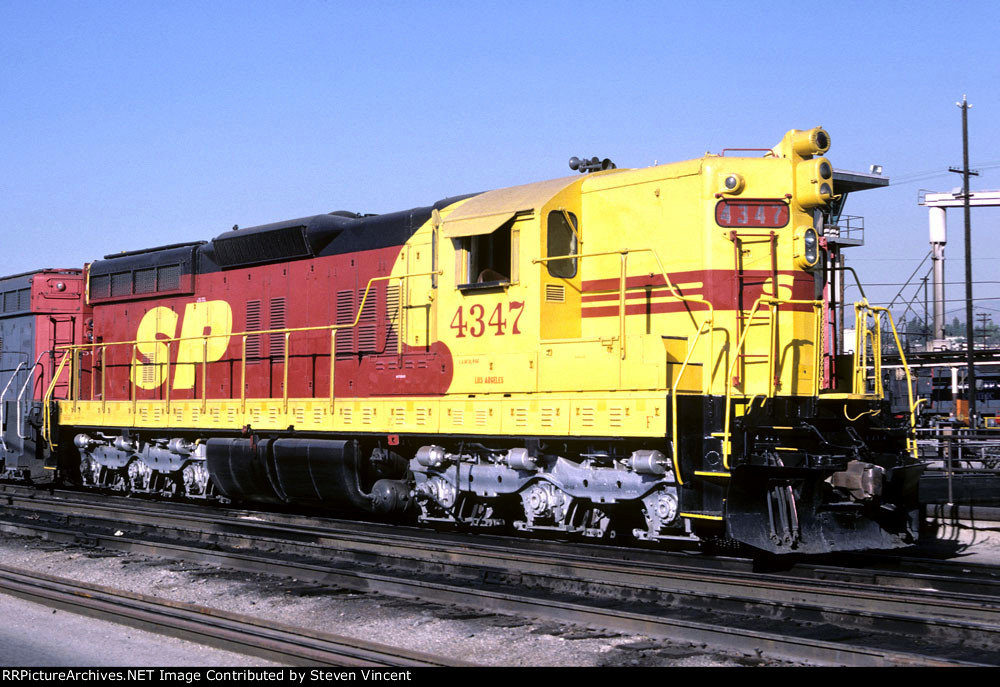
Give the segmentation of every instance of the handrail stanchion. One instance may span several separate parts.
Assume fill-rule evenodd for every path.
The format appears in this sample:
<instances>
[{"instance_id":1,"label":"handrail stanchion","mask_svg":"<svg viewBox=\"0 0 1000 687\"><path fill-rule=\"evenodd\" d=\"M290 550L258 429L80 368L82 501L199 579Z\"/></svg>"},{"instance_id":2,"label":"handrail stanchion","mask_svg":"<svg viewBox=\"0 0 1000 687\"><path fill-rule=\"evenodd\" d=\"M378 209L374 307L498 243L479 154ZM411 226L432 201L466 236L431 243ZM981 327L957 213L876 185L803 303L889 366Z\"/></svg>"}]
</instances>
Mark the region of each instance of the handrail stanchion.
<instances>
[{"instance_id":1,"label":"handrail stanchion","mask_svg":"<svg viewBox=\"0 0 1000 687\"><path fill-rule=\"evenodd\" d=\"M45 441L52 450L58 446L52 441L52 426L51 407L50 407L55 386L65 366L67 359L64 355L52 376L48 387L43 397L43 421L42 434Z\"/></svg>"},{"instance_id":2,"label":"handrail stanchion","mask_svg":"<svg viewBox=\"0 0 1000 687\"><path fill-rule=\"evenodd\" d=\"M627 281L625 256L631 253L649 253L655 262L660 275L664 278L665 286L670 292L670 296L686 303L695 303L707 307L709 314L701 323L692 322L697 325L695 339L690 348L676 380L671 390L671 424L672 448L675 476L679 483L683 485L683 480L679 467L679 453L677 409L677 390L681 379L701 335L705 331L711 331L714 326L714 307L711 302L702 298L682 296L672 282L655 250L651 248L631 249L590 253L583 253L534 259L531 264L546 264L550 262L567 259L578 259L617 255L621 256L619 282L619 343L623 360L626 352L624 327ZM704 385L704 376L701 383Z\"/></svg>"},{"instance_id":3,"label":"handrail stanchion","mask_svg":"<svg viewBox=\"0 0 1000 687\"><path fill-rule=\"evenodd\" d=\"M164 367L164 380L165 388L166 413L169 417L170 410L171 396L170 363L171 357L171 343L167 341L167 352Z\"/></svg>"},{"instance_id":4,"label":"handrail stanchion","mask_svg":"<svg viewBox=\"0 0 1000 687\"><path fill-rule=\"evenodd\" d=\"M248 335L244 333L241 338L241 380L240 385L241 415L244 415L246 411L246 371L247 363L246 354Z\"/></svg>"},{"instance_id":5,"label":"handrail stanchion","mask_svg":"<svg viewBox=\"0 0 1000 687\"><path fill-rule=\"evenodd\" d=\"M133 425L137 406L137 381L135 378L137 367L136 368L137 356L137 343L133 343L132 350L130 376L131 381L130 388L130 398L133 420L132 418Z\"/></svg>"},{"instance_id":6,"label":"handrail stanchion","mask_svg":"<svg viewBox=\"0 0 1000 687\"><path fill-rule=\"evenodd\" d=\"M288 409L289 389L288 391L289 365L289 356L290 338L291 332L286 331L284 335L283 368L283 381L282 385L283 393L283 412L287 413Z\"/></svg>"},{"instance_id":7,"label":"handrail stanchion","mask_svg":"<svg viewBox=\"0 0 1000 687\"><path fill-rule=\"evenodd\" d=\"M5 407L5 399L8 389L14 381L18 373L25 363L22 361L17 366L4 388L2 393L0 393L0 446L7 450L2 429L4 425Z\"/></svg>"},{"instance_id":8,"label":"handrail stanchion","mask_svg":"<svg viewBox=\"0 0 1000 687\"><path fill-rule=\"evenodd\" d=\"M329 389L330 409L331 417L333 416L334 410L335 386L335 375L336 333L337 329L330 329L330 355L329 378Z\"/></svg>"},{"instance_id":9,"label":"handrail stanchion","mask_svg":"<svg viewBox=\"0 0 1000 687\"><path fill-rule=\"evenodd\" d=\"M202 412L207 411L207 386L208 342L208 336L202 336L203 344L202 378Z\"/></svg>"},{"instance_id":10,"label":"handrail stanchion","mask_svg":"<svg viewBox=\"0 0 1000 687\"><path fill-rule=\"evenodd\" d=\"M106 370L107 366L106 355L107 355L106 348L103 344L100 348L101 364L101 410L102 416L106 411Z\"/></svg>"}]
</instances>

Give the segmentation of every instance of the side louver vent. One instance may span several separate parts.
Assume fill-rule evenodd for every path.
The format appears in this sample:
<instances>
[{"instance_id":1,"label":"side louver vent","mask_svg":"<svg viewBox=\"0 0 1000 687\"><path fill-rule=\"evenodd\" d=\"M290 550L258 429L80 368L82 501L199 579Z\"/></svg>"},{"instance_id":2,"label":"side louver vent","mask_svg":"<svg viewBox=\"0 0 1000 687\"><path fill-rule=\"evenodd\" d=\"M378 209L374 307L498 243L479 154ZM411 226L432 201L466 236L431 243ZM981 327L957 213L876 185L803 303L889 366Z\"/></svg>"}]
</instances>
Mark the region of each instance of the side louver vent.
<instances>
[{"instance_id":1,"label":"side louver vent","mask_svg":"<svg viewBox=\"0 0 1000 687\"><path fill-rule=\"evenodd\" d=\"M26 289L12 290L0 294L0 307L4 313L7 313L30 310L30 288L24 288Z\"/></svg>"},{"instance_id":2,"label":"side louver vent","mask_svg":"<svg viewBox=\"0 0 1000 687\"><path fill-rule=\"evenodd\" d=\"M560 284L550 284L545 286L545 301L548 302L561 303L565 302L565 287Z\"/></svg>"},{"instance_id":3,"label":"side louver vent","mask_svg":"<svg viewBox=\"0 0 1000 687\"><path fill-rule=\"evenodd\" d=\"M286 310L286 300L283 296L279 298L272 298L270 302L270 316L269 329L283 329L287 327ZM283 357L285 354L285 348L286 338L284 333L272 333L270 336L270 353L272 357Z\"/></svg>"},{"instance_id":4,"label":"side louver vent","mask_svg":"<svg viewBox=\"0 0 1000 687\"><path fill-rule=\"evenodd\" d=\"M388 285L386 288L386 298L385 319L386 333L385 348L384 352L388 354L395 354L398 352L399 332L399 317L400 285Z\"/></svg>"},{"instance_id":5,"label":"side louver vent","mask_svg":"<svg viewBox=\"0 0 1000 687\"><path fill-rule=\"evenodd\" d=\"M342 290L337 293L337 302L336 325L350 325L354 319L354 290ZM335 348L337 354L348 354L354 352L354 329L346 326L336 331Z\"/></svg>"},{"instance_id":6,"label":"side louver vent","mask_svg":"<svg viewBox=\"0 0 1000 687\"><path fill-rule=\"evenodd\" d=\"M376 322L376 307L377 293L376 289L371 289L365 302L360 317L358 327L358 351L366 353L375 352L377 347ZM357 301L359 305L364 297L365 289L359 289L357 296Z\"/></svg>"},{"instance_id":7,"label":"side louver vent","mask_svg":"<svg viewBox=\"0 0 1000 687\"><path fill-rule=\"evenodd\" d=\"M246 302L246 332L258 331L262 329L261 314L261 300L251 300ZM261 346L261 335L248 335L246 342L246 358L248 364L255 364L260 362Z\"/></svg>"}]
</instances>

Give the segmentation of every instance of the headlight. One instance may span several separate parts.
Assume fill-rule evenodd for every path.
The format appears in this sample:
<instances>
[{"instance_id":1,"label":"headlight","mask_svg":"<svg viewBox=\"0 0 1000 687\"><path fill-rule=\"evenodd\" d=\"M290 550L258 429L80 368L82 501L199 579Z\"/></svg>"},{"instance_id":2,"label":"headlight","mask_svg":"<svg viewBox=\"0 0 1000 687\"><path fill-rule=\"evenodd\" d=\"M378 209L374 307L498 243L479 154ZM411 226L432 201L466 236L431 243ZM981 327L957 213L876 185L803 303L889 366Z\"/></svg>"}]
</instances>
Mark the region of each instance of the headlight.
<instances>
[{"instance_id":1,"label":"headlight","mask_svg":"<svg viewBox=\"0 0 1000 687\"><path fill-rule=\"evenodd\" d=\"M790 139L791 144L795 154L805 157L825 154L830 149L830 138L828 133L820 127L817 127L809 130L793 130L786 134L786 139Z\"/></svg>"},{"instance_id":2,"label":"headlight","mask_svg":"<svg viewBox=\"0 0 1000 687\"><path fill-rule=\"evenodd\" d=\"M733 194L739 194L745 188L745 179L741 174L727 174L723 179L724 193Z\"/></svg>"}]
</instances>

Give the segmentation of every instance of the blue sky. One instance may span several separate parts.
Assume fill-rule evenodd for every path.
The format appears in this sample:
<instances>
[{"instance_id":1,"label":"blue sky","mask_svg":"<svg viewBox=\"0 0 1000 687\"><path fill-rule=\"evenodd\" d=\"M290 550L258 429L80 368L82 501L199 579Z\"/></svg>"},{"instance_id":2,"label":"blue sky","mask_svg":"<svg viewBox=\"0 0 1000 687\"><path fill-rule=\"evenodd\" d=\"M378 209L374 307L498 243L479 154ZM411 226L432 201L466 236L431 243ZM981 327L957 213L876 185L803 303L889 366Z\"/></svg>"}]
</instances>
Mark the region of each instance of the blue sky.
<instances>
[{"instance_id":1,"label":"blue sky","mask_svg":"<svg viewBox=\"0 0 1000 687\"><path fill-rule=\"evenodd\" d=\"M248 226L340 209L379 213L423 205L447 196L566 175L570 155L611 157L622 167L682 160L727 147L770 147L789 129L824 125L834 141L829 156L837 168L862 170L879 163L895 185L854 196L847 212L866 216L866 244L847 257L869 283L903 282L927 253L927 211L917 205L918 189L949 190L961 182L947 167L961 164L960 112L954 102L969 94L972 165L982 170L972 189L1000 189L1000 2L975 2L635 2L231 1L0 0L0 227L4 228L3 275L44 267L76 266L112 252L213 237L236 224ZM999 209L973 211L975 279L1000 282ZM961 213L949 210L948 281L962 281ZM1000 321L1000 284L982 284L976 309ZM964 317L963 286L948 285L949 315ZM899 287L871 287L872 300L887 301Z\"/></svg>"}]
</instances>

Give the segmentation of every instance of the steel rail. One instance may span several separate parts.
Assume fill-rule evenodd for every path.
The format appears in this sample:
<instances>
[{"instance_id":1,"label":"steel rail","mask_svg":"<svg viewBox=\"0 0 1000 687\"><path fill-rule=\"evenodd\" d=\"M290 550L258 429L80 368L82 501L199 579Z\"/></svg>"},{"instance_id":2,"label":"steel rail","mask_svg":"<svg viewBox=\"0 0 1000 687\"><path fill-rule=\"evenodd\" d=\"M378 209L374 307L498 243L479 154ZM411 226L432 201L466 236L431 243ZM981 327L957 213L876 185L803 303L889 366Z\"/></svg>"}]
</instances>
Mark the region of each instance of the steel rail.
<instances>
[{"instance_id":1,"label":"steel rail","mask_svg":"<svg viewBox=\"0 0 1000 687\"><path fill-rule=\"evenodd\" d=\"M848 584L852 594L859 589L907 588L919 597L946 591L957 599L966 594L974 604L1000 604L1000 569L993 570L993 580L983 573L970 577L968 563L957 562L956 577L942 568L935 572L906 573L895 570L836 567L816 564L799 567L800 573L766 574L749 570L718 570L718 558L678 558L666 552L628 551L628 561L619 560L610 554L623 550L605 547L599 555L589 552L581 554L565 548L548 551L541 557L528 549L543 542L509 541L495 536L496 543L481 545L464 540L456 542L423 530L401 534L392 532L395 528L369 523L325 521L281 514L196 508L189 512L190 507L132 500L121 506L103 496L90 503L76 499L49 499L36 495L23 500L12 494L9 487L0 487L0 494L7 493L7 507L33 511L44 510L72 517L92 517L156 528L173 528L193 534L193 524L204 528L205 537L225 534L237 540L248 539L311 549L319 560L334 554L388 554L397 559L415 559L507 569L521 573L550 572L554 563L575 568L565 570L584 580L590 571L594 579L604 582L638 582L646 589L660 580L670 584L687 579L698 581L710 567L710 579L732 585L745 581L752 588L765 586L801 588L802 569L810 570L809 591L827 593L816 585L835 588ZM958 611L963 618L973 608L959 605ZM868 610L875 597L867 597L861 605ZM986 619L994 619L993 611L986 607ZM640 560L641 553L647 554L646 561ZM906 599L907 607L916 599ZM930 603L940 605L933 597Z\"/></svg>"},{"instance_id":2,"label":"steel rail","mask_svg":"<svg viewBox=\"0 0 1000 687\"><path fill-rule=\"evenodd\" d=\"M824 568L804 582L801 577L745 571L692 569L691 565L678 566L669 561L648 562L608 560L589 555L549 552L543 555L526 552L522 546L452 543L421 536L391 535L382 530L374 534L335 531L317 526L279 525L260 520L233 519L227 517L170 513L152 503L146 513L135 508L134 501L126 508L111 505L56 501L47 505L50 511L81 518L87 510L122 527L126 522L146 527L177 528L173 541L201 526L210 537L228 536L237 540L230 544L234 549L252 542L299 548L316 560L378 556L393 562L416 560L449 566L461 576L463 567L475 578L484 567L498 573L531 576L537 582L549 577L562 587L566 579L609 587L628 587L662 593L721 596L759 603L809 605L828 613L835 610L885 614L925 622L980 624L983 632L995 633L1000 646L1000 582L976 579L964 585L949 576L881 571L874 572ZM21 508L35 509L43 503L37 496L27 501ZM17 506L17 500L9 497L6 509Z\"/></svg>"},{"instance_id":3,"label":"steel rail","mask_svg":"<svg viewBox=\"0 0 1000 687\"><path fill-rule=\"evenodd\" d=\"M312 558L330 557L334 550L361 558L400 559L419 557L438 566L447 565L468 577L489 578L523 580L549 593L567 579L608 591L617 587L630 587L648 593L687 595L690 604L724 610L749 603L773 609L795 608L825 619L861 615L901 629L918 625L917 635L933 629L971 636L981 645L997 646L996 597L963 598L955 602L937 598L925 590L908 590L905 597L897 598L876 586L851 582L845 586L816 580L795 581L785 577L715 570L693 572L681 566L598 560L587 556L558 555L532 556L506 547L492 548L427 542L406 542L404 537L388 537L381 532L365 545L362 535L325 533L326 549L315 541L305 542L306 547L317 547ZM873 657L883 652L811 640L800 646L797 638L780 640L778 635L757 634L732 627L709 629L704 625L650 615L586 608L568 594L556 602L438 582L414 580L412 563L401 577L322 565L294 564L259 556L211 551L172 544L155 544L122 536L89 535L88 540L102 546L238 568L242 570L290 575L304 580L448 603L461 603L497 611L520 613L699 642L712 635L711 645L746 651L748 643L780 658L849 665L906 664L929 660L932 665L948 661L897 652L880 664ZM249 534L236 535L245 548L247 540L269 546L279 546L279 537L261 537L268 523L254 522ZM62 536L69 542L80 536L76 531L65 531ZM306 528L314 537L318 528ZM40 506L36 497L30 505Z\"/></svg>"},{"instance_id":4,"label":"steel rail","mask_svg":"<svg viewBox=\"0 0 1000 687\"><path fill-rule=\"evenodd\" d=\"M34 602L187 640L278 662L287 665L311 665L389 667L416 667L470 665L444 658L366 641L313 631L183 602L173 601L8 566L0 564L0 591Z\"/></svg>"},{"instance_id":5,"label":"steel rail","mask_svg":"<svg viewBox=\"0 0 1000 687\"><path fill-rule=\"evenodd\" d=\"M777 659L823 665L852 666L922 666L987 665L991 664L948 659L929 654L885 649L779 633L627 611L553 597L547 594L534 596L485 590L387 575L335 570L324 566L282 562L248 554L225 553L163 543L155 544L122 538L97 538L98 545L132 552L202 563L208 563L249 572L294 576L300 580L344 587L357 590L419 599L440 604L462 604L496 612L509 613L643 634L710 647L716 651L752 652Z\"/></svg>"}]
</instances>

